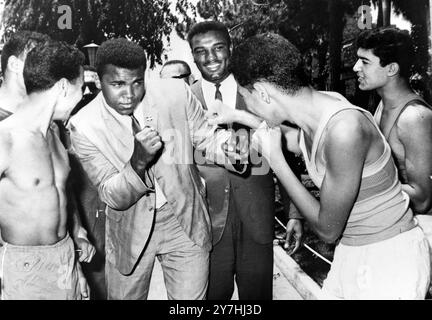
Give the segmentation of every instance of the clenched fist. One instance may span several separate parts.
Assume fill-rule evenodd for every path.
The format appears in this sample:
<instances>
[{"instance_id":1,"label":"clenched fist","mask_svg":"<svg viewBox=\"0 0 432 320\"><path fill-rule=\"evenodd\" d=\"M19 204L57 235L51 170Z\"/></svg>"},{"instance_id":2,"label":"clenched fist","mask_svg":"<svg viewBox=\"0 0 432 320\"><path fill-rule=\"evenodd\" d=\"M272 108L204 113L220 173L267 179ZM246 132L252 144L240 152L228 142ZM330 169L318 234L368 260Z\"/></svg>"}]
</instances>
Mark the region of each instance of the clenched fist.
<instances>
[{"instance_id":1,"label":"clenched fist","mask_svg":"<svg viewBox=\"0 0 432 320\"><path fill-rule=\"evenodd\" d=\"M135 136L134 152L133 153L130 161L133 168L141 177L144 177L145 171L146 169L156 157L158 153L161 149L163 145L161 138L158 133L154 128L146 126L142 131L138 132Z\"/></svg>"},{"instance_id":2,"label":"clenched fist","mask_svg":"<svg viewBox=\"0 0 432 320\"><path fill-rule=\"evenodd\" d=\"M147 126L142 131L138 132L135 136L136 141L138 141L146 152L145 151L145 155L147 162L151 162L154 158L157 153L162 147L162 142L161 138L156 130L152 128Z\"/></svg>"}]
</instances>

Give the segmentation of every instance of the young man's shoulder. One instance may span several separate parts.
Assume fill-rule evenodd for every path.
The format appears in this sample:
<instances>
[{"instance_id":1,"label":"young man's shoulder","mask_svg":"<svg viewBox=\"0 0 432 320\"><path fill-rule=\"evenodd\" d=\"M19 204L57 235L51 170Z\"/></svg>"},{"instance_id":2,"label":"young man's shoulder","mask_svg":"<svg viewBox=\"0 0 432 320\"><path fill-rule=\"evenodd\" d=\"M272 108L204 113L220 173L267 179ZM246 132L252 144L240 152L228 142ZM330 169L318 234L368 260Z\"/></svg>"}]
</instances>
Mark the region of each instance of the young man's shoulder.
<instances>
[{"instance_id":1,"label":"young man's shoulder","mask_svg":"<svg viewBox=\"0 0 432 320\"><path fill-rule=\"evenodd\" d=\"M326 139L327 143L333 143L339 147L348 146L353 146L355 145L368 139L368 130L367 121L369 121L363 113L353 109L349 109L342 112L337 113L330 121L327 127Z\"/></svg>"},{"instance_id":2,"label":"young man's shoulder","mask_svg":"<svg viewBox=\"0 0 432 320\"><path fill-rule=\"evenodd\" d=\"M398 128L404 130L408 130L415 129L419 127L432 127L432 109L425 105L419 102L415 102L415 103L408 105L402 112L399 117L397 124Z\"/></svg>"}]
</instances>

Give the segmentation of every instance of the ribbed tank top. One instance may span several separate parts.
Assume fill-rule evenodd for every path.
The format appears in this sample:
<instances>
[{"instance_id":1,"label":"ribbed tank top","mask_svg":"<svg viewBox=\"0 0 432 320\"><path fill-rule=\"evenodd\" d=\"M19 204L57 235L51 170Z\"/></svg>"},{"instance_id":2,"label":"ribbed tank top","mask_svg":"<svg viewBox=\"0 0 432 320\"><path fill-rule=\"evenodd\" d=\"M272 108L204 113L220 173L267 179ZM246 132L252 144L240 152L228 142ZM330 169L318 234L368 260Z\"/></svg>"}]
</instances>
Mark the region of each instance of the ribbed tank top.
<instances>
[{"instance_id":1,"label":"ribbed tank top","mask_svg":"<svg viewBox=\"0 0 432 320\"><path fill-rule=\"evenodd\" d=\"M309 176L318 188L320 188L326 172L318 169L317 162L321 163L325 169L325 160L322 156L317 160L317 149L326 127L333 116L344 110L357 110L363 113L377 129L385 147L382 155L374 162L364 166L360 188L356 201L348 218L346 226L341 239L341 244L357 246L375 243L390 238L415 227L412 211L409 207L409 199L407 194L402 191L402 187L398 177L397 170L391 155L391 149L375 122L372 115L367 111L352 105L345 99L339 101L337 107L321 119L313 141L310 159L307 152L303 130L300 131L300 139L299 143L304 157Z\"/></svg>"}]
</instances>

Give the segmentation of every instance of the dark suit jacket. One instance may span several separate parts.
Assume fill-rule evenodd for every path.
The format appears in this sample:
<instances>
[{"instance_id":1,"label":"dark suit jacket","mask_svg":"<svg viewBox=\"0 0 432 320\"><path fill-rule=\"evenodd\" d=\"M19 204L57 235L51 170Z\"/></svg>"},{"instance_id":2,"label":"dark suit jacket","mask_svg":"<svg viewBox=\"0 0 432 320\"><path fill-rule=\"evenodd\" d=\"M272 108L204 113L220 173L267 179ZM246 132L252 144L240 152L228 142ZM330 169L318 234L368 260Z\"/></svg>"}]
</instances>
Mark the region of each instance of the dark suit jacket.
<instances>
[{"instance_id":1,"label":"dark suit jacket","mask_svg":"<svg viewBox=\"0 0 432 320\"><path fill-rule=\"evenodd\" d=\"M72 147L91 180L98 188L100 198L107 204L106 258L123 274L130 274L142 253L151 233L155 209L155 193L148 188L150 181L143 181L132 168L129 161L134 149L134 138L130 129L116 119L105 104L102 93L70 119ZM211 249L211 228L205 198L205 188L194 163L193 150L205 150L208 158L215 158L216 154L221 154L218 144L229 139L229 133L222 131L215 132L215 127L210 126L205 118L203 109L183 80L165 79L153 81L147 86L145 96L139 108L143 113L144 119L152 119L154 125L164 141L164 150L153 166L154 175L175 215L186 234L195 244L207 250Z\"/></svg>"},{"instance_id":2,"label":"dark suit jacket","mask_svg":"<svg viewBox=\"0 0 432 320\"><path fill-rule=\"evenodd\" d=\"M275 192L273 174L266 160L258 155L257 151L250 149L250 161L252 164L246 172L241 175L230 172L223 168L210 164L198 165L199 172L206 181L207 193L207 198L212 226L212 232L213 244L218 243L221 238L226 223L231 194L233 196L237 211L242 222L247 231L255 242L262 244L272 242L274 234ZM201 80L191 85L192 91L201 102L204 109L207 109L202 90ZM240 94L237 92L236 109L246 109L245 104ZM249 135L250 128L242 126L238 124L234 124L233 129L238 131L241 130Z\"/></svg>"}]
</instances>

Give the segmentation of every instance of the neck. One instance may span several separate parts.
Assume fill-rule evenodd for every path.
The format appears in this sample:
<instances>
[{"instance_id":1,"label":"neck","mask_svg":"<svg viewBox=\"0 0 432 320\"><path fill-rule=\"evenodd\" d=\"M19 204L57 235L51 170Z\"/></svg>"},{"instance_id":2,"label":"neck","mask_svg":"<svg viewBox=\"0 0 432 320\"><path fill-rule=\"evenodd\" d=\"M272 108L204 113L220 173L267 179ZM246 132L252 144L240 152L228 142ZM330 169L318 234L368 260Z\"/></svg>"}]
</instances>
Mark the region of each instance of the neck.
<instances>
[{"instance_id":1,"label":"neck","mask_svg":"<svg viewBox=\"0 0 432 320\"><path fill-rule=\"evenodd\" d=\"M320 93L306 86L293 96L282 94L279 103L284 106L283 118L301 128L307 136L313 137L318 127L322 114L323 108L316 104L316 96Z\"/></svg>"},{"instance_id":2,"label":"neck","mask_svg":"<svg viewBox=\"0 0 432 320\"><path fill-rule=\"evenodd\" d=\"M387 109L392 109L397 107L404 97L405 97L409 94L413 93L413 92L408 83L405 79L399 78L390 82L381 88L377 89L377 92L380 96L383 102L383 106Z\"/></svg>"},{"instance_id":3,"label":"neck","mask_svg":"<svg viewBox=\"0 0 432 320\"><path fill-rule=\"evenodd\" d=\"M47 133L50 126L54 119L53 120L56 105L57 103L57 96L52 89L47 91L41 92L33 93L26 97L26 98L20 106L19 109L20 114L23 116L27 128L32 131L40 131L45 137Z\"/></svg>"},{"instance_id":4,"label":"neck","mask_svg":"<svg viewBox=\"0 0 432 320\"><path fill-rule=\"evenodd\" d=\"M8 111L12 113L16 113L18 106L25 100L26 96L25 88L17 85L18 81L15 79L6 78L1 87L0 88L0 92L1 108Z\"/></svg>"}]
</instances>

